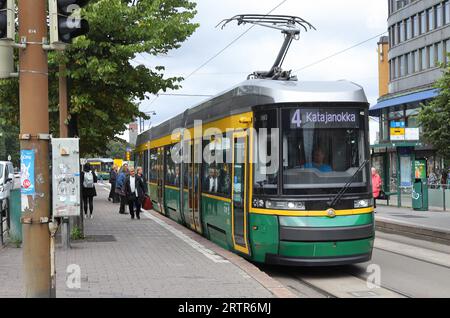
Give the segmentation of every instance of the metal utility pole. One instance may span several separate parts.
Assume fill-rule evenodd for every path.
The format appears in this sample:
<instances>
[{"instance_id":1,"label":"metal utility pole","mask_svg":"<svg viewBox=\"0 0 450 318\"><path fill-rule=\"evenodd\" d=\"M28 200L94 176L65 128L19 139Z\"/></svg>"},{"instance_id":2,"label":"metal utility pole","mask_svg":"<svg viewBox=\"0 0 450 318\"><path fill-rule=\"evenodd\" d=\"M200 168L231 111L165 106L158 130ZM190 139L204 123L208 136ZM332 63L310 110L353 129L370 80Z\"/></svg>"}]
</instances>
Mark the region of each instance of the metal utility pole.
<instances>
[{"instance_id":1,"label":"metal utility pole","mask_svg":"<svg viewBox=\"0 0 450 318\"><path fill-rule=\"evenodd\" d=\"M48 101L48 65L47 54L42 45L43 38L47 38L47 25L46 0L19 0L19 34L21 39L26 38L27 45L25 49L20 50L20 138L21 150L33 150L35 159L33 164L34 170L35 195L22 195L23 254L25 293L26 297L39 298L48 298L51 294L51 278L50 243L49 223L50 219L50 188L49 165L49 124Z\"/></svg>"},{"instance_id":2,"label":"metal utility pole","mask_svg":"<svg viewBox=\"0 0 450 318\"><path fill-rule=\"evenodd\" d=\"M68 125L66 125L66 121L68 117L68 97L67 86L66 65L64 62L59 65L59 120L60 138L68 138ZM61 218L61 235L62 245L65 250L70 249L70 223L69 218Z\"/></svg>"}]
</instances>

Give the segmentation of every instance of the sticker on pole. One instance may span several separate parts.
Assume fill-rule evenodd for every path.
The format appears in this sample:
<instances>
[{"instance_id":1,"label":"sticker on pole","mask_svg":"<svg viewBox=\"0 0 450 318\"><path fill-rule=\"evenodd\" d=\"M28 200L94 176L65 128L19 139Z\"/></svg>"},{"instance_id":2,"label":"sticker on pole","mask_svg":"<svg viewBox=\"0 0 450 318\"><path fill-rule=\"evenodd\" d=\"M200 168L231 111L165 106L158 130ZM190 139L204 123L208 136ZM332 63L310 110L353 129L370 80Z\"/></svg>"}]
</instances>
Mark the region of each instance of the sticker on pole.
<instances>
[{"instance_id":1,"label":"sticker on pole","mask_svg":"<svg viewBox=\"0 0 450 318\"><path fill-rule=\"evenodd\" d=\"M26 195L35 195L35 180L34 176L35 166L35 154L34 150L21 150L21 170L20 174L21 186L21 194Z\"/></svg>"}]
</instances>

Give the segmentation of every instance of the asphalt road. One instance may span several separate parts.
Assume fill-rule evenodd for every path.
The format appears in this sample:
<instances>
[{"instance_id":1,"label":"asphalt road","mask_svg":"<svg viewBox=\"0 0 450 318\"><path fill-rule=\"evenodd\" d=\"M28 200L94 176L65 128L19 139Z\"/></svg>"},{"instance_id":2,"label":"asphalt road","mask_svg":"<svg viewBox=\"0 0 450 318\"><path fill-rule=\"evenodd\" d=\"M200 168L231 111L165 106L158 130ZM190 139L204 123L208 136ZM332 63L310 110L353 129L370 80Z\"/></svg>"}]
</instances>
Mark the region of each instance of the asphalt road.
<instances>
[{"instance_id":1,"label":"asphalt road","mask_svg":"<svg viewBox=\"0 0 450 318\"><path fill-rule=\"evenodd\" d=\"M378 232L371 262L348 266L313 268L290 268L261 265L261 269L279 281L300 297L339 297L348 298L375 297L379 298L390 297L437 298L450 297L450 246L442 245ZM381 288L372 288L367 283L367 278L373 274L373 265L380 270L380 281Z\"/></svg>"}]
</instances>

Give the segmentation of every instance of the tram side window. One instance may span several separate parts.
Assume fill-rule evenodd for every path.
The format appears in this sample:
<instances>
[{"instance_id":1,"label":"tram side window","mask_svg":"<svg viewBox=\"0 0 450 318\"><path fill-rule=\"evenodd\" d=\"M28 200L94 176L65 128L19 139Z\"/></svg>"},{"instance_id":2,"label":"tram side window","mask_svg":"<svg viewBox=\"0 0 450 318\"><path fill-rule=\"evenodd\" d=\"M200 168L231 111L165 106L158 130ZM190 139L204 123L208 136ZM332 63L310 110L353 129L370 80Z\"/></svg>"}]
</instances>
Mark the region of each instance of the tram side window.
<instances>
[{"instance_id":1,"label":"tram side window","mask_svg":"<svg viewBox=\"0 0 450 318\"><path fill-rule=\"evenodd\" d=\"M143 175L147 178L145 179L149 180L148 169L149 158L149 154L147 150L145 151L144 152L144 156L143 165L141 166L143 169Z\"/></svg>"},{"instance_id":2,"label":"tram side window","mask_svg":"<svg viewBox=\"0 0 450 318\"><path fill-rule=\"evenodd\" d=\"M227 197L231 197L231 164L226 163L226 157L227 151L231 151L230 147L231 143L229 139L224 137L213 145L208 141L204 142L204 147L212 147L210 150L212 155L217 158L221 158L221 160L217 160L211 163L204 162L203 167L203 192L206 193Z\"/></svg>"},{"instance_id":3,"label":"tram side window","mask_svg":"<svg viewBox=\"0 0 450 318\"><path fill-rule=\"evenodd\" d=\"M150 163L149 180L153 182L156 182L157 180L157 165L158 157L157 150L155 149L150 151Z\"/></svg>"},{"instance_id":4,"label":"tram side window","mask_svg":"<svg viewBox=\"0 0 450 318\"><path fill-rule=\"evenodd\" d=\"M165 179L166 185L175 186L180 186L180 172L179 165L174 162L172 156L172 151L173 145L165 148L166 157L166 168Z\"/></svg>"},{"instance_id":5,"label":"tram side window","mask_svg":"<svg viewBox=\"0 0 450 318\"><path fill-rule=\"evenodd\" d=\"M255 115L255 127L258 138L254 138L253 154L254 170L254 193L259 195L270 194L272 195L277 193L278 185L278 174L279 166L278 153L272 153L273 150L277 152L279 151L279 147L272 145L272 139L275 139L278 144L278 136L277 131L278 125L277 112L275 109L262 112L257 112Z\"/></svg>"}]
</instances>

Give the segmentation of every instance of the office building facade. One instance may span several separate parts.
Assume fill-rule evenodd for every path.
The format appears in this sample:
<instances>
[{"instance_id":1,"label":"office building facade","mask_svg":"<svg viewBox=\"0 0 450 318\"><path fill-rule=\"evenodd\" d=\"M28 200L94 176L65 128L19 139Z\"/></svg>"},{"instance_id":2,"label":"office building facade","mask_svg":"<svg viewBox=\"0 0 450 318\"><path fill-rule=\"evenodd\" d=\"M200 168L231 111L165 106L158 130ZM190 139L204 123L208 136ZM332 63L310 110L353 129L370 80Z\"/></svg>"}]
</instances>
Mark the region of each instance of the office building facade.
<instances>
[{"instance_id":1,"label":"office building facade","mask_svg":"<svg viewBox=\"0 0 450 318\"><path fill-rule=\"evenodd\" d=\"M384 182L384 188L389 192L397 194L396 198L398 205L409 206L413 183L416 178L426 178L433 172L439 175L443 172L446 158L440 158L433 147L426 144L422 137L422 130L417 119L421 107L437 96L439 92L433 88L434 83L443 75L443 69L439 66L450 61L450 0L388 0L389 4L388 31L390 36L381 38L378 45L380 88L380 97L376 105L372 106L370 112L371 116L379 117L380 129L378 140L372 148L372 162L381 172Z\"/></svg>"}]
</instances>

